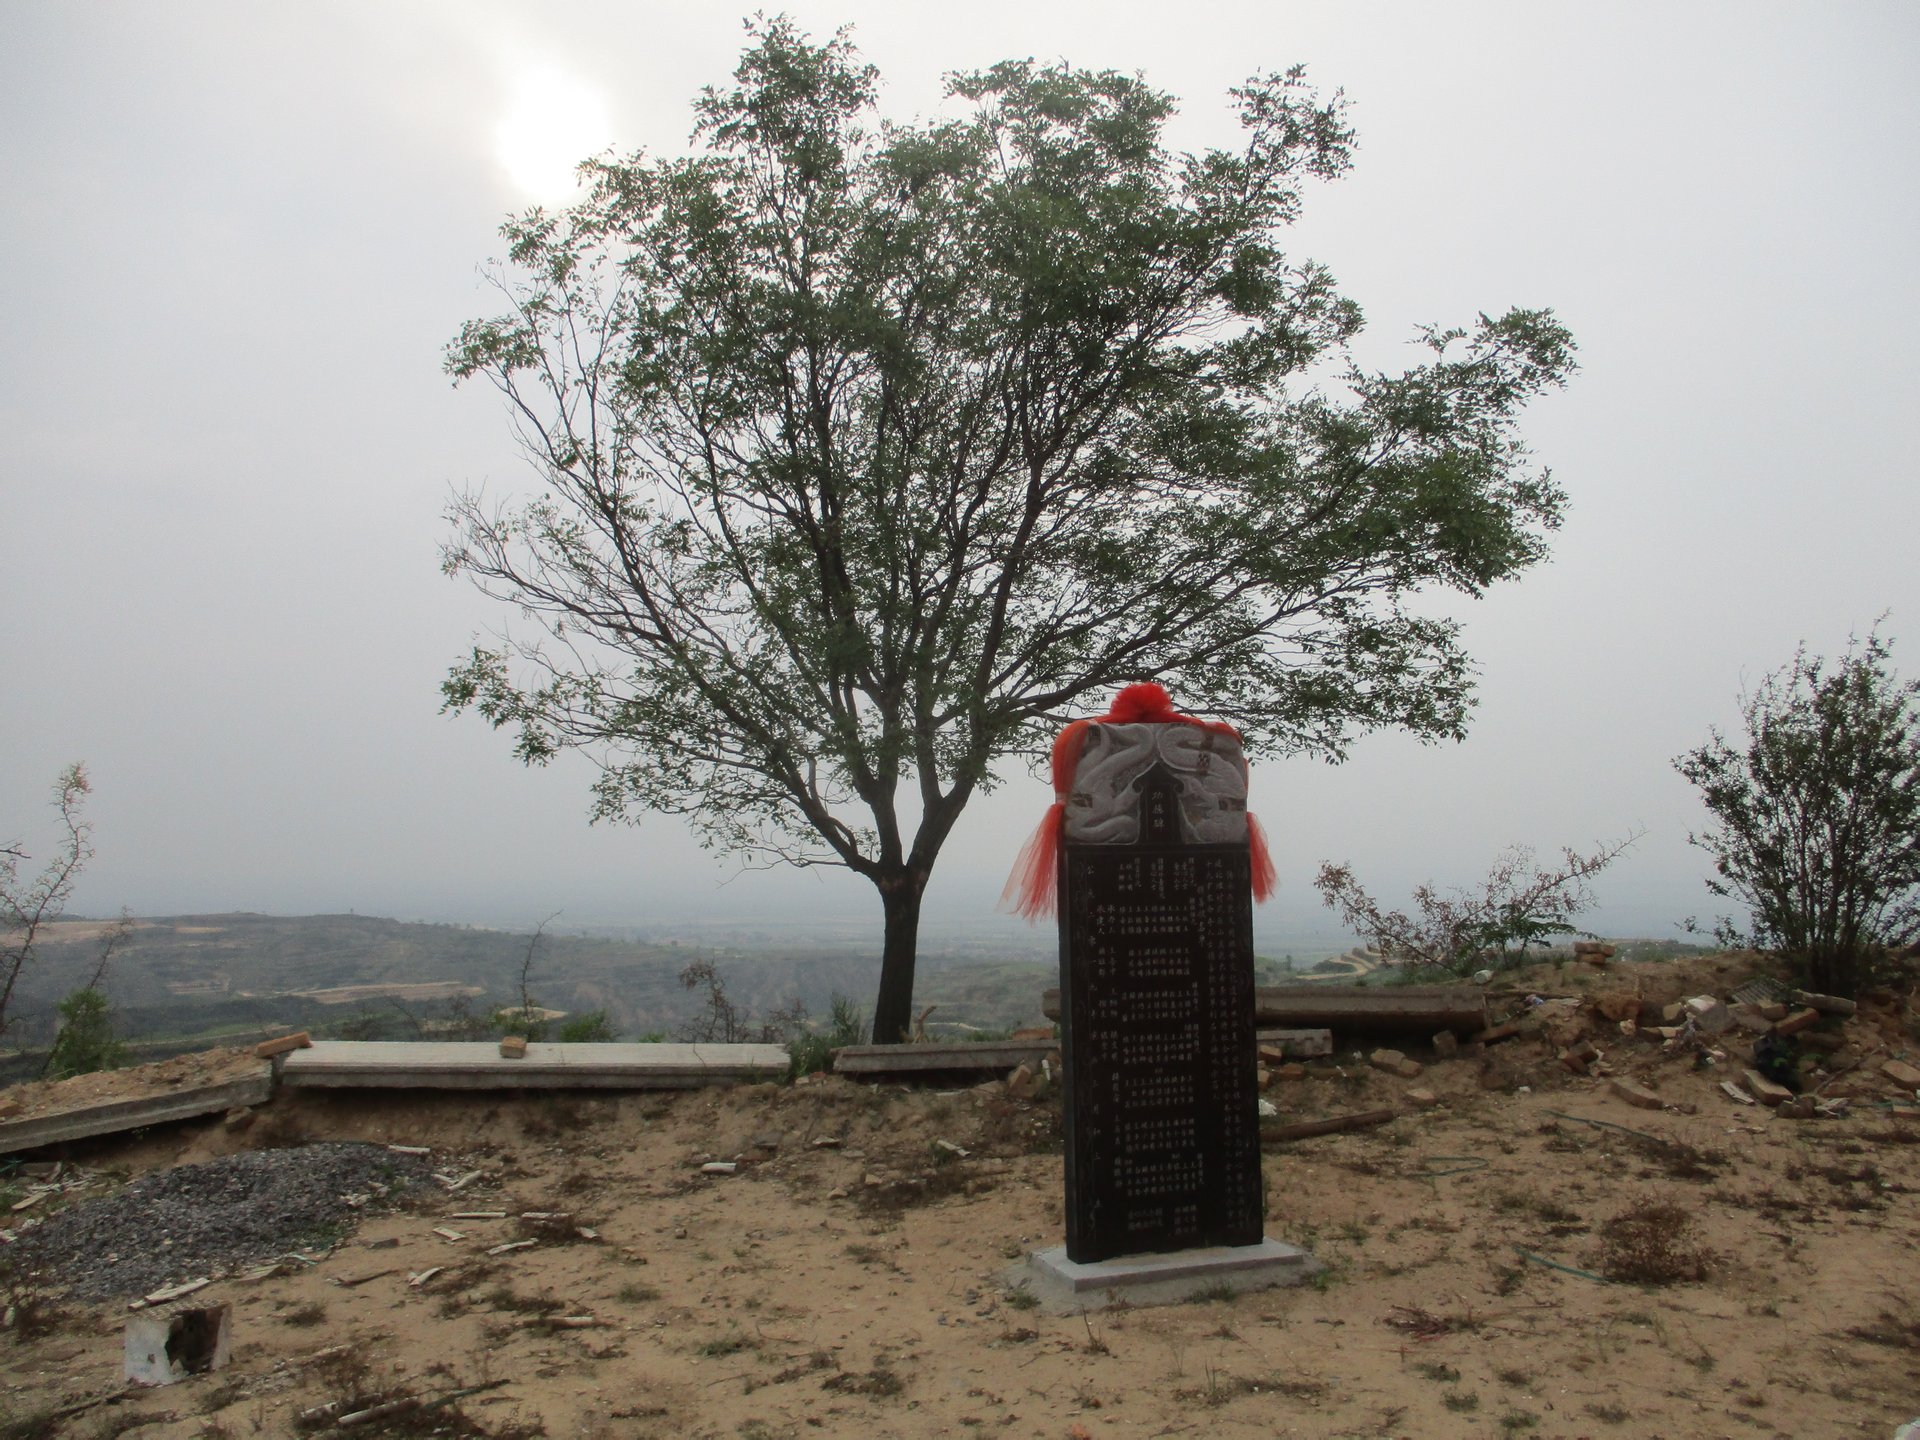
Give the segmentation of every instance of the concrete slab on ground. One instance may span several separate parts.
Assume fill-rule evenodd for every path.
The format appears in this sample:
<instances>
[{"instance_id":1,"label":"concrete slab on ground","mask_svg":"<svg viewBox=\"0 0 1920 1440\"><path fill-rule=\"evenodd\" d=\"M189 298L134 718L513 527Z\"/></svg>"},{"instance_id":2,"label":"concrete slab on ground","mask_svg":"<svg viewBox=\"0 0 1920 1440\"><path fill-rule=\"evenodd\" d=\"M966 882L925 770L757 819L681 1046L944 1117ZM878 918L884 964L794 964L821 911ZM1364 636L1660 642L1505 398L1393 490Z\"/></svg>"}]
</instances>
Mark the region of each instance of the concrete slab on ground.
<instances>
[{"instance_id":1,"label":"concrete slab on ground","mask_svg":"<svg viewBox=\"0 0 1920 1440\"><path fill-rule=\"evenodd\" d=\"M231 1108L265 1103L272 1094L272 1067L262 1060L256 1073L237 1079L159 1095L111 1101L97 1105L0 1123L0 1154L223 1112Z\"/></svg>"},{"instance_id":2,"label":"concrete slab on ground","mask_svg":"<svg viewBox=\"0 0 1920 1440\"><path fill-rule=\"evenodd\" d=\"M523 1058L502 1057L497 1042L379 1042L321 1041L285 1056L279 1073L282 1084L305 1087L472 1089L678 1089L740 1082L784 1079L790 1069L788 1052L774 1044L618 1043L530 1043Z\"/></svg>"},{"instance_id":3,"label":"concrete slab on ground","mask_svg":"<svg viewBox=\"0 0 1920 1440\"><path fill-rule=\"evenodd\" d=\"M1268 1238L1255 1245L1209 1247L1173 1252L1118 1257L1085 1264L1068 1259L1063 1245L1034 1253L1029 1260L1006 1273L1008 1284L1035 1294L1050 1314L1100 1310L1120 1300L1134 1307L1181 1303L1224 1290L1236 1293L1305 1283L1325 1267L1301 1248Z\"/></svg>"},{"instance_id":4,"label":"concrete slab on ground","mask_svg":"<svg viewBox=\"0 0 1920 1440\"><path fill-rule=\"evenodd\" d=\"M1025 1041L969 1042L946 1043L940 1042L845 1047L836 1052L835 1072L845 1074L892 1074L983 1071L1008 1071L1023 1063L1036 1068L1044 1058L1059 1051L1060 1043L1056 1038Z\"/></svg>"}]
</instances>

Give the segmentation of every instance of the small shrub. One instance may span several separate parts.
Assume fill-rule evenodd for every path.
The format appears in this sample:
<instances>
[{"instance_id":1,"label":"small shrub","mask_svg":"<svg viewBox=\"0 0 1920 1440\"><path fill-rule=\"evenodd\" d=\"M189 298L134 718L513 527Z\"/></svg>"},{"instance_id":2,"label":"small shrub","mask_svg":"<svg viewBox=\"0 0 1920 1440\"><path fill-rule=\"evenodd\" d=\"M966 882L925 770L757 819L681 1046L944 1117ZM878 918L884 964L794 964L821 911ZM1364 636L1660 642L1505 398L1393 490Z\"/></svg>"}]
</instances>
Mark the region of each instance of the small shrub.
<instances>
[{"instance_id":1,"label":"small shrub","mask_svg":"<svg viewBox=\"0 0 1920 1440\"><path fill-rule=\"evenodd\" d=\"M1687 1211L1674 1203L1643 1203L1606 1222L1603 1231L1604 1246L1600 1269L1610 1279L1626 1283L1660 1286L1704 1280L1710 1265L1711 1253L1692 1243L1693 1219Z\"/></svg>"},{"instance_id":2,"label":"small shrub","mask_svg":"<svg viewBox=\"0 0 1920 1440\"><path fill-rule=\"evenodd\" d=\"M112 1017L106 996L97 988L89 987L72 992L57 1007L62 1022L45 1066L48 1078L60 1079L117 1068L125 1062L125 1048L113 1035Z\"/></svg>"},{"instance_id":3,"label":"small shrub","mask_svg":"<svg viewBox=\"0 0 1920 1440\"><path fill-rule=\"evenodd\" d=\"M834 1375L823 1381L822 1389L845 1394L860 1394L883 1398L899 1396L906 1387L894 1371L883 1367L877 1367L863 1374L849 1372Z\"/></svg>"},{"instance_id":4,"label":"small shrub","mask_svg":"<svg viewBox=\"0 0 1920 1440\"><path fill-rule=\"evenodd\" d=\"M292 1309L281 1317L282 1323L295 1328L311 1328L324 1323L327 1315L327 1307L322 1302L308 1302Z\"/></svg>"},{"instance_id":5,"label":"small shrub","mask_svg":"<svg viewBox=\"0 0 1920 1440\"><path fill-rule=\"evenodd\" d=\"M606 1009L598 1009L569 1018L562 1024L558 1034L558 1040L563 1043L603 1043L615 1041L618 1037Z\"/></svg>"}]
</instances>

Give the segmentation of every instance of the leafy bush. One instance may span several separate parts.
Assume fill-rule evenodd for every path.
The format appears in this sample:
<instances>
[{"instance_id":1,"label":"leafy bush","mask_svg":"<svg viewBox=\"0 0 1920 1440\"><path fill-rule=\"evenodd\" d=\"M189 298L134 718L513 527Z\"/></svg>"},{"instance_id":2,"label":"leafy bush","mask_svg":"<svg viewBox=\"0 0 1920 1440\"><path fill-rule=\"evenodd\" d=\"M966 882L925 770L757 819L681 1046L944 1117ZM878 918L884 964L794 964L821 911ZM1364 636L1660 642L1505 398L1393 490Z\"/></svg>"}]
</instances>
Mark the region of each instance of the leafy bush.
<instances>
[{"instance_id":1,"label":"leafy bush","mask_svg":"<svg viewBox=\"0 0 1920 1440\"><path fill-rule=\"evenodd\" d=\"M607 1011L602 1008L568 1018L560 1027L558 1038L561 1043L590 1043L611 1042L618 1038Z\"/></svg>"},{"instance_id":2,"label":"leafy bush","mask_svg":"<svg viewBox=\"0 0 1920 1440\"><path fill-rule=\"evenodd\" d=\"M1348 864L1323 863L1315 882L1327 907L1338 909L1347 925L1390 959L1413 971L1432 970L1464 975L1484 966L1503 968L1519 962L1530 947L1548 945L1554 937L1583 933L1571 922L1594 902L1589 881L1640 838L1637 833L1585 856L1565 849L1560 867L1548 871L1537 868L1531 848L1516 846L1502 852L1477 891L1458 889L1442 893L1429 884L1416 888L1413 897L1417 918L1397 910L1385 910L1363 890Z\"/></svg>"},{"instance_id":3,"label":"leafy bush","mask_svg":"<svg viewBox=\"0 0 1920 1440\"><path fill-rule=\"evenodd\" d=\"M1778 950L1800 968L1813 989L1851 996L1860 984L1862 961L1873 949L1910 942L1920 928L1920 717L1915 701L1920 682L1898 680L1889 667L1890 646L1875 630L1834 665L1801 651L1742 700L1745 746L1736 749L1720 732L1673 763L1697 787L1720 828L1689 838L1713 857L1716 874L1708 889L1747 906L1752 930L1744 934L1726 917L1715 926L1721 942Z\"/></svg>"}]
</instances>

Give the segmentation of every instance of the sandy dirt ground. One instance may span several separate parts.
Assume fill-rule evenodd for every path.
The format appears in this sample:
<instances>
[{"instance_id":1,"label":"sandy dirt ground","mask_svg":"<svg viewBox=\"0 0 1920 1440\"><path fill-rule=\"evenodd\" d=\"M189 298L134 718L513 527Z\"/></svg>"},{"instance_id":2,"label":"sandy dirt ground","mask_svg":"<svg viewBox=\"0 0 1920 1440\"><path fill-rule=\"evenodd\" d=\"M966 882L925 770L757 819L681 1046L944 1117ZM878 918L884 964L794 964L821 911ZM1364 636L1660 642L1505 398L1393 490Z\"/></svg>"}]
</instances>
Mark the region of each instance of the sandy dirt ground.
<instances>
[{"instance_id":1,"label":"sandy dirt ground","mask_svg":"<svg viewBox=\"0 0 1920 1440\"><path fill-rule=\"evenodd\" d=\"M1847 1116L1794 1121L1721 1093L1745 1047L1730 1035L1710 1068L1643 1035L1628 1039L1593 1000L1623 978L1554 975L1539 988L1590 992L1547 1024L1485 1052L1430 1063L1417 1079L1395 1079L1342 1055L1266 1092L1287 1119L1396 1107L1390 1125L1269 1147L1264 1160L1270 1235L1306 1246L1328 1267L1312 1286L1086 1315L1046 1315L1006 1277L1028 1251L1059 1242L1062 1222L1058 1103L1012 1100L1000 1084L946 1092L832 1080L675 1094L488 1096L285 1094L246 1123L182 1125L70 1149L72 1159L122 1177L233 1151L331 1138L432 1146L436 1169L480 1179L362 1224L333 1250L260 1279L222 1278L194 1299L233 1306L231 1364L172 1386L127 1393L119 1380L125 1308L13 1294L14 1321L0 1343L0 1410L15 1435L186 1437L403 1434L710 1437L901 1436L1010 1437L1878 1437L1920 1413L1920 1110L1878 1066L1917 1046L1911 995L1862 1011L1821 1065ZM1603 1068L1655 1088L1664 1109L1636 1109L1556 1059L1575 1027L1596 1039ZM1740 978L1647 968L1631 982L1648 1000ZM346 1429L336 1419L383 1403L398 1408Z\"/></svg>"}]
</instances>

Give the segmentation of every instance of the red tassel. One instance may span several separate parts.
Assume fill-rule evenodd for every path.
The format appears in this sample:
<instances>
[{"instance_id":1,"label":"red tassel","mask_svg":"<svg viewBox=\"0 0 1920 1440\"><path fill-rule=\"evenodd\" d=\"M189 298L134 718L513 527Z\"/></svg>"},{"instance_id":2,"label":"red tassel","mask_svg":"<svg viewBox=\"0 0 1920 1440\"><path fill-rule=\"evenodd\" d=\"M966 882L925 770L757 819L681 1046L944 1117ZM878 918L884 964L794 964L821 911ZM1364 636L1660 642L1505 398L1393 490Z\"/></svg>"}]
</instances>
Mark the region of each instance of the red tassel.
<instances>
[{"instance_id":1,"label":"red tassel","mask_svg":"<svg viewBox=\"0 0 1920 1440\"><path fill-rule=\"evenodd\" d=\"M1251 865L1252 893L1257 901L1264 902L1274 893L1277 885L1277 872L1271 859L1265 834L1256 818L1250 810L1247 815Z\"/></svg>"},{"instance_id":2,"label":"red tassel","mask_svg":"<svg viewBox=\"0 0 1920 1440\"><path fill-rule=\"evenodd\" d=\"M1042 821L1020 852L1001 896L1002 907L1010 905L1014 913L1030 920L1055 913L1058 857L1064 826L1065 805L1057 800L1047 811Z\"/></svg>"}]
</instances>

